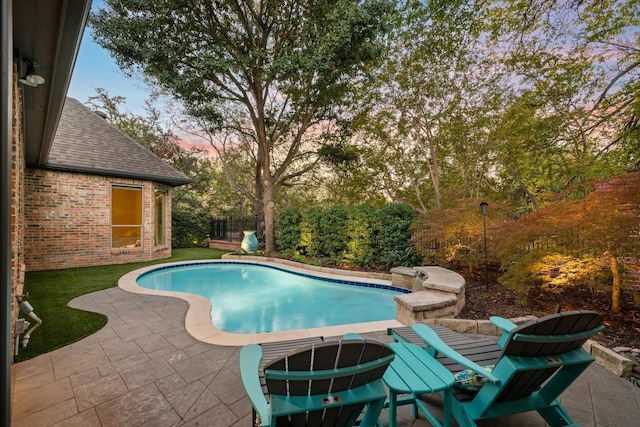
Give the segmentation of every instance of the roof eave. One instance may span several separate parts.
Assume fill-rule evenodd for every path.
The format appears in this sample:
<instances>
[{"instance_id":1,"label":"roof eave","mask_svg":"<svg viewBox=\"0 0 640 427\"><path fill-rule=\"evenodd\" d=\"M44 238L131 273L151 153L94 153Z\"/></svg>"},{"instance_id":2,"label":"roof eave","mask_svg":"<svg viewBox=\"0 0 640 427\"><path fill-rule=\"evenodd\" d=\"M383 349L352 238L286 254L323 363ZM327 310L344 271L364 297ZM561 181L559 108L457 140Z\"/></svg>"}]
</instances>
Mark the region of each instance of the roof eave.
<instances>
[{"instance_id":1,"label":"roof eave","mask_svg":"<svg viewBox=\"0 0 640 427\"><path fill-rule=\"evenodd\" d=\"M193 182L193 180L185 177L184 178L147 174L142 174L134 172L126 172L119 170L113 170L97 168L88 168L69 166L62 166L48 163L41 168L44 169L65 172L81 173L90 175L109 176L122 178L135 179L158 182L172 187L176 187L188 184Z\"/></svg>"}]
</instances>

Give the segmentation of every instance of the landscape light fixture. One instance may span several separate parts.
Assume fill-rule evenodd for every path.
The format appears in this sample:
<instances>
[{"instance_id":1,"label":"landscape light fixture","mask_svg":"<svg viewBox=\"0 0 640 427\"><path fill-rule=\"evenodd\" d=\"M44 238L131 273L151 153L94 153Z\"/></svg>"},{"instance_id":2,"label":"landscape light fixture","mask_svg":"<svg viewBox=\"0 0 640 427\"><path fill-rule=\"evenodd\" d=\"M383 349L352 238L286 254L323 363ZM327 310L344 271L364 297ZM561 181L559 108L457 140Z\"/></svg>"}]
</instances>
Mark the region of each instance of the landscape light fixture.
<instances>
[{"instance_id":1,"label":"landscape light fixture","mask_svg":"<svg viewBox=\"0 0 640 427\"><path fill-rule=\"evenodd\" d=\"M36 69L38 65L35 61L31 60L27 62L27 68L24 76L19 78L19 82L27 86L33 87L37 87L45 83L45 79L41 76L36 73Z\"/></svg>"},{"instance_id":2,"label":"landscape light fixture","mask_svg":"<svg viewBox=\"0 0 640 427\"><path fill-rule=\"evenodd\" d=\"M485 216L487 215L488 202L484 201L480 203L481 211L482 215Z\"/></svg>"}]
</instances>

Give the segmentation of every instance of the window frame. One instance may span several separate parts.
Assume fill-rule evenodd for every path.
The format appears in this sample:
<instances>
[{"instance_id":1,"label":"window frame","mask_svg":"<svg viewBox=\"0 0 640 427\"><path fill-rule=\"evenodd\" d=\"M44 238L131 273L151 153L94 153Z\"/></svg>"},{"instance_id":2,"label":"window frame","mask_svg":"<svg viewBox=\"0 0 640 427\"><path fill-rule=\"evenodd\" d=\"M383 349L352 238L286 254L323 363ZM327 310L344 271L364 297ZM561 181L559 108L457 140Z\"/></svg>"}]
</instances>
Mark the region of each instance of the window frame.
<instances>
[{"instance_id":1,"label":"window frame","mask_svg":"<svg viewBox=\"0 0 640 427\"><path fill-rule=\"evenodd\" d=\"M110 215L109 219L110 225L110 249L142 249L144 238L144 186L135 185L119 184L114 183L111 184L110 197ZM114 224L114 207L115 202L114 193L115 189L131 191L139 191L140 203L139 224ZM139 237L137 242L134 242L134 245L114 246L114 230L120 228L120 229L129 228L135 228L139 229Z\"/></svg>"},{"instance_id":2,"label":"window frame","mask_svg":"<svg viewBox=\"0 0 640 427\"><path fill-rule=\"evenodd\" d=\"M167 246L166 240L167 223L166 219L167 209L167 204L168 192L165 190L156 188L154 191L154 215L153 219L154 239L154 246ZM157 205L158 196L162 197L161 215L158 214L158 203ZM161 241L157 238L161 236Z\"/></svg>"}]
</instances>

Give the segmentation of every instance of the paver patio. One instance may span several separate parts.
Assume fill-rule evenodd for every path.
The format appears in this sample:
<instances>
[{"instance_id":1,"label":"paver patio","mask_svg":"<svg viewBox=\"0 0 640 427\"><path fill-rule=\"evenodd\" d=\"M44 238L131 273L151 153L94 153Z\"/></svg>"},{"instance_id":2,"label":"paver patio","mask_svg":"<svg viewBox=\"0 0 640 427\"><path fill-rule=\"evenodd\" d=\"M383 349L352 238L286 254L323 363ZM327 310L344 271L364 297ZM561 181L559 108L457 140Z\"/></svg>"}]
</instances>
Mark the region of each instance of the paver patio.
<instances>
[{"instance_id":1,"label":"paver patio","mask_svg":"<svg viewBox=\"0 0 640 427\"><path fill-rule=\"evenodd\" d=\"M251 407L240 381L238 360L239 348L201 343L189 335L183 325L188 303L177 298L132 294L117 287L78 297L70 303L73 307L107 314L109 323L97 333L71 345L13 366L12 409L12 426L210 426L214 427L251 426ZM611 427L625 425L640 425L640 389L598 365L594 364L562 396L563 404L576 422L586 427ZM537 427L545 425L543 419L535 413L527 413L479 424L483 426ZM400 407L398 426L429 426L424 418L414 420L411 415L411 407ZM430 404L437 416L441 417L439 396L429 396ZM383 331L365 335L388 341L390 337ZM386 426L386 409L382 414ZM37 332L31 339L37 340Z\"/></svg>"}]
</instances>

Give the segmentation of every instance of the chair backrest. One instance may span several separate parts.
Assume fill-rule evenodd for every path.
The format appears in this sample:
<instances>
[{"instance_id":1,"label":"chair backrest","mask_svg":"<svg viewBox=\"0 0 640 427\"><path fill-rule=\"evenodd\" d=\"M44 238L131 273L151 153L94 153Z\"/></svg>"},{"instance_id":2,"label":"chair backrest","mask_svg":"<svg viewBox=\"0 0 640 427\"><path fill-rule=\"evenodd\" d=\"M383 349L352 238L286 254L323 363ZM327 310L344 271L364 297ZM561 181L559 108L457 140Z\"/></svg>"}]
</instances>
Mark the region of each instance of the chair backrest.
<instances>
[{"instance_id":1,"label":"chair backrest","mask_svg":"<svg viewBox=\"0 0 640 427\"><path fill-rule=\"evenodd\" d=\"M521 325L512 330L503 350L503 355L527 357L543 357L564 354L582 346L587 339L603 329L602 323L603 319L596 311L572 311L561 313L555 313Z\"/></svg>"},{"instance_id":2,"label":"chair backrest","mask_svg":"<svg viewBox=\"0 0 640 427\"><path fill-rule=\"evenodd\" d=\"M580 348L588 338L602 330L602 317L594 311L572 311L563 313L555 313L524 324L512 330L504 346L501 357L516 358L520 364L528 359L543 359L544 363L530 363L530 368L517 370L503 387L496 401L500 402L516 400L529 395L538 389L551 377L565 365L557 356L566 354Z\"/></svg>"},{"instance_id":3,"label":"chair backrest","mask_svg":"<svg viewBox=\"0 0 640 427\"><path fill-rule=\"evenodd\" d=\"M321 408L304 408L300 413L278 418L278 425L353 425L367 402L366 397L351 399L357 394L341 392L354 390L374 382L380 382L383 375L394 356L392 350L383 343L373 340L343 340L325 342L309 346L292 352L275 360L264 366L266 387L270 400L293 401L292 396L315 396L323 403Z\"/></svg>"}]
</instances>

